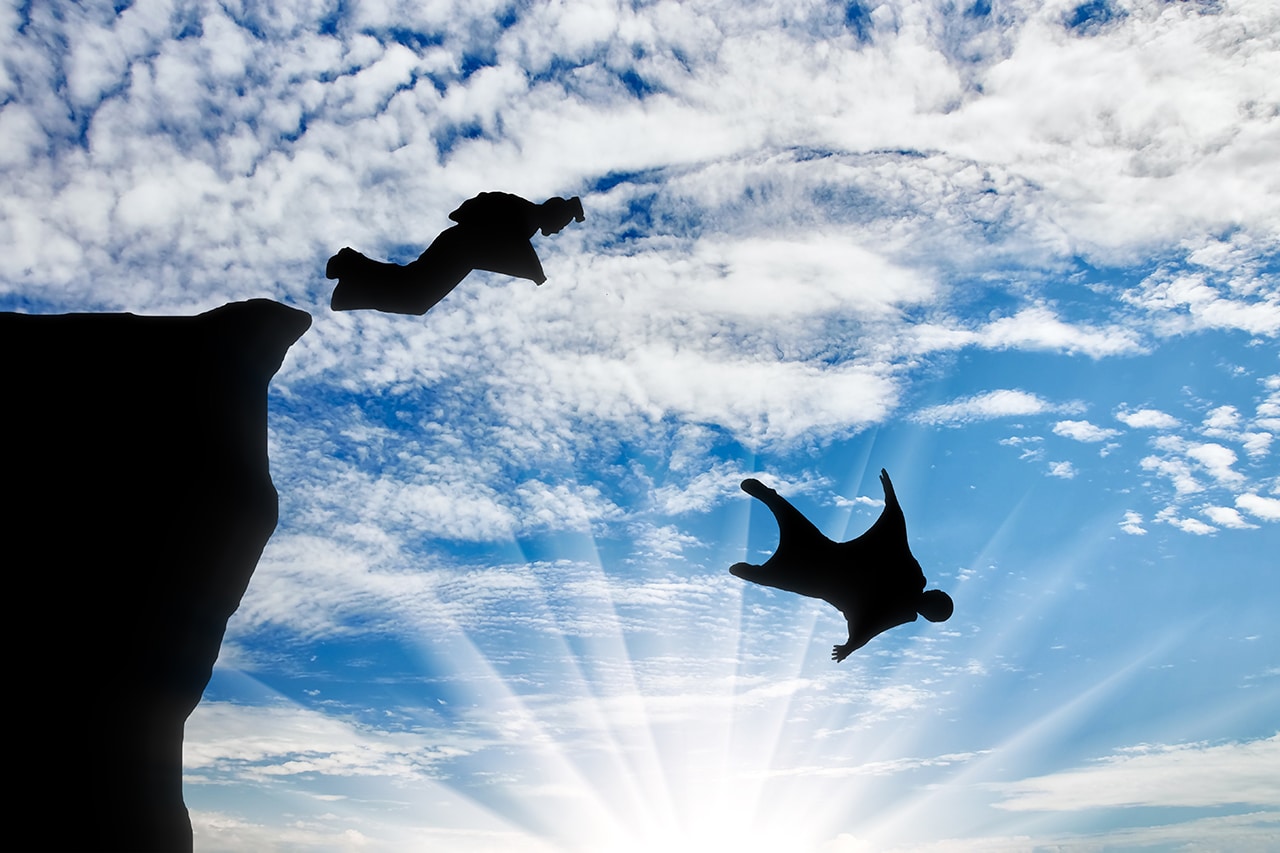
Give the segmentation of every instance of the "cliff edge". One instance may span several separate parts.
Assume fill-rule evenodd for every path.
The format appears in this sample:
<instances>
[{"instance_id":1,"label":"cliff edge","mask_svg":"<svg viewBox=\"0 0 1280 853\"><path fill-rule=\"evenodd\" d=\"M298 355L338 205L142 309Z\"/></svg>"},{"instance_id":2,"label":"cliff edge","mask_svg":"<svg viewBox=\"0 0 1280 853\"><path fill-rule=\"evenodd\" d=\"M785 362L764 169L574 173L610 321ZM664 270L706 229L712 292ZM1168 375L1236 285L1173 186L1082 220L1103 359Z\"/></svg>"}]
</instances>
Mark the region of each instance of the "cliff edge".
<instances>
[{"instance_id":1,"label":"cliff edge","mask_svg":"<svg viewBox=\"0 0 1280 853\"><path fill-rule=\"evenodd\" d=\"M0 315L0 477L7 507L0 517L8 608L2 636L8 657L6 698L8 787L5 847L32 850L191 850L193 837L181 790L182 728L209 680L229 615L236 609L278 516L267 456L267 386L290 346L311 326L309 314L266 300L230 304L195 317L143 317L126 314Z\"/></svg>"}]
</instances>

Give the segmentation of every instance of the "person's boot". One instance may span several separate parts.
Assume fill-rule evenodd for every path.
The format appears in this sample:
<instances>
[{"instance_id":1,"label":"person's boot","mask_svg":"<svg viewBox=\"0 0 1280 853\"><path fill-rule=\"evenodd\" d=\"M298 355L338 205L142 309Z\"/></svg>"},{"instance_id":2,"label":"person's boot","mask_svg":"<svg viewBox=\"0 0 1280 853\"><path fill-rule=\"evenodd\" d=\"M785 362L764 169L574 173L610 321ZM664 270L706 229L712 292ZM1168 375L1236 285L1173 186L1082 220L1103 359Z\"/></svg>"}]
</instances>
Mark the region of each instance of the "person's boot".
<instances>
[{"instance_id":1,"label":"person's boot","mask_svg":"<svg viewBox=\"0 0 1280 853\"><path fill-rule=\"evenodd\" d=\"M344 273L351 268L353 257L364 257L350 247L345 247L329 259L326 266L325 274L327 279L340 279Z\"/></svg>"}]
</instances>

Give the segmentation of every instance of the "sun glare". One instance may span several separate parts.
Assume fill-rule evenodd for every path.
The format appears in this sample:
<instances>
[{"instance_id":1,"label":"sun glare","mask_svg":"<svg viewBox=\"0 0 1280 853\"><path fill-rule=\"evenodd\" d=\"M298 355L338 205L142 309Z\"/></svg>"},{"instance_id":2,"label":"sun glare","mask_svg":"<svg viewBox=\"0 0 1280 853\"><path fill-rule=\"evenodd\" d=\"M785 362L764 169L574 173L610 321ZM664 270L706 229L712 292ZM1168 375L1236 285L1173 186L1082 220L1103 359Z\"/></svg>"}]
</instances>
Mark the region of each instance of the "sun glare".
<instances>
[{"instance_id":1,"label":"sun glare","mask_svg":"<svg viewBox=\"0 0 1280 853\"><path fill-rule=\"evenodd\" d=\"M494 741L490 749L502 753L502 770L476 767L445 782L493 814L502 814L532 846L547 842L557 849L602 851L811 850L837 835L840 801L795 794L795 768L812 746L797 742L793 716L812 713L795 705L797 693L815 684L801 672L816 652L825 657L827 648L814 637L818 608L801 610L771 659L744 672L738 656L759 654L742 635L744 600L739 592L724 624L671 629L647 643L628 634L627 619L609 593L611 578L596 557L588 571L589 592L558 608L547 588L537 609L545 620L570 620L532 642L541 666L537 672L520 672L505 648L458 625L421 625L421 668L434 679L456 685L450 702L466 706L456 717L457 725ZM492 772L501 776L501 785L477 785L475 779ZM742 545L724 550L744 554L749 526L742 524ZM856 731L836 739L858 739Z\"/></svg>"}]
</instances>

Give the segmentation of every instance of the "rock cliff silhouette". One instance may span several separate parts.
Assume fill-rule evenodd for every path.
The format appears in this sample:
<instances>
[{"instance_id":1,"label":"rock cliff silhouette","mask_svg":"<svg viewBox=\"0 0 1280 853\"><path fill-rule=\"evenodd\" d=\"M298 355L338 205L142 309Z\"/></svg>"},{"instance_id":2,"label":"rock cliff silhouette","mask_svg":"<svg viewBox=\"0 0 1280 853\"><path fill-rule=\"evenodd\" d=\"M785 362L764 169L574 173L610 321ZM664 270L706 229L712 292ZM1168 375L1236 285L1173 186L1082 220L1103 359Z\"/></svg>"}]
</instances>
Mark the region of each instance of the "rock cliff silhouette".
<instances>
[{"instance_id":1,"label":"rock cliff silhouette","mask_svg":"<svg viewBox=\"0 0 1280 853\"><path fill-rule=\"evenodd\" d=\"M310 315L264 299L224 306L196 317L142 317L126 314L36 316L0 313L0 353L4 366L0 428L6 504L1 523L9 613L4 621L9 786L5 846L27 850L191 850L193 837L181 787L183 726L209 680L228 618L237 607L277 518L277 494L270 477L267 454L267 386L287 351L310 325Z\"/></svg>"}]
</instances>

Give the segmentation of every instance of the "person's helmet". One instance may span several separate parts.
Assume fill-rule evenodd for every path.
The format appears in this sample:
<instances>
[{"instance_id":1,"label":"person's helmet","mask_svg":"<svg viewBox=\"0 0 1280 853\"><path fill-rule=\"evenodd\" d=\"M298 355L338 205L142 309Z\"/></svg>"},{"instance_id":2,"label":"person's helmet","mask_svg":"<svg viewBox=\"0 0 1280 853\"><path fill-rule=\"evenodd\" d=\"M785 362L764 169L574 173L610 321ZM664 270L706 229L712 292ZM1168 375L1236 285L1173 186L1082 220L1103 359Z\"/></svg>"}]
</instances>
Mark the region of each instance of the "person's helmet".
<instances>
[{"instance_id":1,"label":"person's helmet","mask_svg":"<svg viewBox=\"0 0 1280 853\"><path fill-rule=\"evenodd\" d=\"M917 605L917 612L932 622L943 622L950 618L954 611L954 602L948 594L941 590L929 590L922 593Z\"/></svg>"},{"instance_id":2,"label":"person's helmet","mask_svg":"<svg viewBox=\"0 0 1280 853\"><path fill-rule=\"evenodd\" d=\"M570 220L578 222L584 221L585 217L581 201L577 195L569 199L565 199L561 197L552 197L541 205L541 230L544 235L554 234L563 228Z\"/></svg>"}]
</instances>

